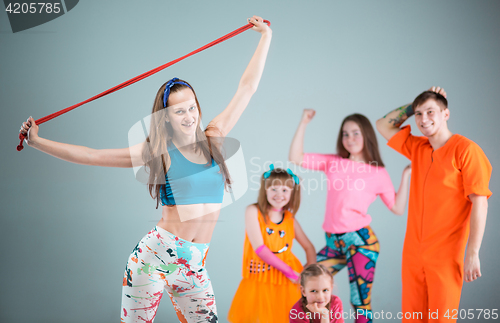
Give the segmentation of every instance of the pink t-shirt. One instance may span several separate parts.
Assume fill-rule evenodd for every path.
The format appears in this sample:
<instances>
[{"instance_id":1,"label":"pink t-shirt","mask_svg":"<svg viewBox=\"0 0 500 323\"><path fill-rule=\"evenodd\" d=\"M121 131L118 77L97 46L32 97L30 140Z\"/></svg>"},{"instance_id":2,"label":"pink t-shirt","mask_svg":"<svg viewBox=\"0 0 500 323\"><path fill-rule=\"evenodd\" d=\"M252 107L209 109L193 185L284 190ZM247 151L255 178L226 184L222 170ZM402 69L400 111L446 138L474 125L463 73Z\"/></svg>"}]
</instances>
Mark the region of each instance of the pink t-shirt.
<instances>
[{"instance_id":1,"label":"pink t-shirt","mask_svg":"<svg viewBox=\"0 0 500 323\"><path fill-rule=\"evenodd\" d=\"M313 323L320 322L321 318L320 314L316 314L316 316L313 315L316 313L307 313L301 308L302 300L300 300L291 308L289 315L289 323L310 323L311 318ZM344 323L344 316L342 303L339 297L332 295L331 297L329 319L330 323Z\"/></svg>"},{"instance_id":2,"label":"pink t-shirt","mask_svg":"<svg viewBox=\"0 0 500 323\"><path fill-rule=\"evenodd\" d=\"M327 196L326 211L323 226L324 231L332 233L342 233L356 231L370 224L372 218L367 212L369 205L379 196L388 208L391 209L395 202L395 191L389 175L384 167L375 166L374 163L368 164L357 162L331 154L309 154L304 154L304 158L301 166L308 169L322 171L327 175L327 186L328 192Z\"/></svg>"}]
</instances>

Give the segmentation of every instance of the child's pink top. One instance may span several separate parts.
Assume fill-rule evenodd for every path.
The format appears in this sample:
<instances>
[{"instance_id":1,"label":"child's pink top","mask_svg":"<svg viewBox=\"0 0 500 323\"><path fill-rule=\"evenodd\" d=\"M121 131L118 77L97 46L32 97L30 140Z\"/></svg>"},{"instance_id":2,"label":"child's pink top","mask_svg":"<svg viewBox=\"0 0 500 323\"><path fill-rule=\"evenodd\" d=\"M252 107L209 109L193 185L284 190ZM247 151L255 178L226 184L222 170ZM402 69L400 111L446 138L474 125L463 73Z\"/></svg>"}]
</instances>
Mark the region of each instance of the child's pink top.
<instances>
[{"instance_id":1,"label":"child's pink top","mask_svg":"<svg viewBox=\"0 0 500 323\"><path fill-rule=\"evenodd\" d=\"M327 175L327 179L326 183L322 181L317 187L321 189L326 186L328 191L325 217L323 225L323 229L327 232L332 233L344 233L358 230L370 224L372 218L367 212L369 206L376 198L379 195L387 207L391 209L395 202L395 192L389 175L384 167L375 166L373 162L369 164L362 163L343 158L337 155L329 154L304 154L303 162L301 166L308 169L323 171ZM308 189L310 190L314 187L312 183Z\"/></svg>"},{"instance_id":2,"label":"child's pink top","mask_svg":"<svg viewBox=\"0 0 500 323\"><path fill-rule=\"evenodd\" d=\"M314 316L315 313L309 312L305 312L302 308L302 300L300 300L291 308L289 315L289 323L310 323L311 318L313 323L321 322L321 317L319 313ZM330 303L329 322L332 323L344 323L342 302L339 297L332 295Z\"/></svg>"}]
</instances>

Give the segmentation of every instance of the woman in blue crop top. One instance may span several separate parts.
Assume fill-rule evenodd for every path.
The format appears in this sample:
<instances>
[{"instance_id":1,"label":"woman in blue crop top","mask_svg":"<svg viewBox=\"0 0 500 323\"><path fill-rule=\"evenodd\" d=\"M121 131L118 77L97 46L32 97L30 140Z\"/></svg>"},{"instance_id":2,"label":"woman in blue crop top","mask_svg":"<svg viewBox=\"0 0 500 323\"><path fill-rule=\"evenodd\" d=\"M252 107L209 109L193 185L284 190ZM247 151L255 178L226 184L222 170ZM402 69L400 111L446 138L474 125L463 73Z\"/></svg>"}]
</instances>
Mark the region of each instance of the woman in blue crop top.
<instances>
[{"instance_id":1,"label":"woman in blue crop top","mask_svg":"<svg viewBox=\"0 0 500 323\"><path fill-rule=\"evenodd\" d=\"M142 143L128 148L98 150L51 141L38 136L38 127L31 116L21 127L21 132L28 135L27 144L41 151L67 161L80 164L115 167L147 166L149 173L148 187L151 196L163 205L161 221L137 245L130 256L123 279L121 322L153 321L163 292L167 291L181 322L217 322L217 312L211 283L205 268L205 260L214 227L220 211L224 189L230 182L229 174L221 152L221 141L232 129L247 106L260 81L272 36L272 31L260 17L254 16L248 20L254 25L253 29L262 35L256 50L240 80L236 93L226 108L210 122L205 130L200 128L201 111L196 95L191 85L185 81L174 78L161 86L154 103L149 137Z\"/></svg>"}]
</instances>

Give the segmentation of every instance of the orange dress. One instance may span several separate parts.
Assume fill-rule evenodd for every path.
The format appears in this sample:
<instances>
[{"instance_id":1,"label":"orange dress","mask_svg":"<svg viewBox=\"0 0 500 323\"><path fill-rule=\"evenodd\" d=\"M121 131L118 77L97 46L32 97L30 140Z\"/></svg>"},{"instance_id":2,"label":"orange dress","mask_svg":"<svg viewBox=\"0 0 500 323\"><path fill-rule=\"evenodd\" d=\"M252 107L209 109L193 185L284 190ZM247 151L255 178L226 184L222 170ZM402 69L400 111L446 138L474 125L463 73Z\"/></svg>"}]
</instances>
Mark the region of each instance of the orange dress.
<instances>
[{"instance_id":1,"label":"orange dress","mask_svg":"<svg viewBox=\"0 0 500 323\"><path fill-rule=\"evenodd\" d=\"M481 148L472 141L458 134L453 135L442 147L434 150L426 137L411 136L411 128L407 125L389 140L388 145L411 160L412 168L407 227L403 251L402 276L403 283L402 306L403 313L422 312L421 318L403 319L403 322L426 322L430 321L445 322L455 321L452 317L457 315L463 282L464 266L464 254L469 232L470 214L472 204L468 196L472 194L489 197L491 193L488 187L492 169L491 165Z\"/></svg>"},{"instance_id":2,"label":"orange dress","mask_svg":"<svg viewBox=\"0 0 500 323\"><path fill-rule=\"evenodd\" d=\"M289 311L301 296L299 286L293 283L278 270L261 260L257 255L251 245L247 235L245 235L242 272L243 278L234 297L228 316L228 321L234 323L249 323L258 322L289 323ZM260 212L258 218L264 243L279 259L283 261L299 274L304 268L291 250L294 238L294 217L290 212L286 211L282 222L278 224L270 221L266 224Z\"/></svg>"}]
</instances>

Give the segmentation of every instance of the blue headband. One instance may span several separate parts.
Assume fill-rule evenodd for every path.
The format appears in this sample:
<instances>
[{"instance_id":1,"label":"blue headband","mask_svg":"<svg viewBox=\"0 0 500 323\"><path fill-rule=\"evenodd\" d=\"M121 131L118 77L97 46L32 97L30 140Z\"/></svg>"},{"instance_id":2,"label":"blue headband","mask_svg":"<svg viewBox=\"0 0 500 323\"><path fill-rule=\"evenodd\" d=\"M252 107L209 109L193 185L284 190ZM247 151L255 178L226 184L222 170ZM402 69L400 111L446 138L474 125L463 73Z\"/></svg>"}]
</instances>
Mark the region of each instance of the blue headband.
<instances>
[{"instance_id":1,"label":"blue headband","mask_svg":"<svg viewBox=\"0 0 500 323\"><path fill-rule=\"evenodd\" d=\"M269 171L265 172L263 175L263 176L266 180L270 175L271 173L274 169L274 164L270 164L270 168Z\"/></svg>"},{"instance_id":2,"label":"blue headband","mask_svg":"<svg viewBox=\"0 0 500 323\"><path fill-rule=\"evenodd\" d=\"M178 82L179 78L173 78L167 82L164 93L163 100L164 105L165 109L167 107L167 103L170 92L170 90L174 85L175 84L182 84L187 86L192 90L191 86L185 82L179 81Z\"/></svg>"},{"instance_id":3,"label":"blue headband","mask_svg":"<svg viewBox=\"0 0 500 323\"><path fill-rule=\"evenodd\" d=\"M287 173L291 175L294 180L295 184L298 185L299 183L299 177L292 172L288 167L287 169Z\"/></svg>"},{"instance_id":4,"label":"blue headband","mask_svg":"<svg viewBox=\"0 0 500 323\"><path fill-rule=\"evenodd\" d=\"M293 179L296 185L299 185L299 177L292 172L288 167L287 169L287 173L292 176ZM269 177L274 169L274 164L271 164L270 167L269 171L265 172L263 175L263 176L265 179L269 178Z\"/></svg>"}]
</instances>

